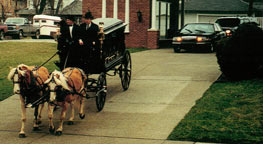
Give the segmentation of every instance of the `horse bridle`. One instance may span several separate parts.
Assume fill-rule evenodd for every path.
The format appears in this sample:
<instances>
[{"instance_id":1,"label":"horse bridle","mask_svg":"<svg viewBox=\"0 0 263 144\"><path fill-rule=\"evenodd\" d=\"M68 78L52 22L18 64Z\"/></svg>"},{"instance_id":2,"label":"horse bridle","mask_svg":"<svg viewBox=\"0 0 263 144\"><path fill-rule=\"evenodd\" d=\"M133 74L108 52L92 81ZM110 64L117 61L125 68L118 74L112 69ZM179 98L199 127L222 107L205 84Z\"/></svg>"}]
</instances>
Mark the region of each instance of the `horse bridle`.
<instances>
[{"instance_id":1,"label":"horse bridle","mask_svg":"<svg viewBox=\"0 0 263 144\"><path fill-rule=\"evenodd\" d=\"M13 84L16 85L14 84L19 84L19 89L20 87L21 82L22 82L19 78L18 70L16 68L16 70L13 77ZM14 79L15 75L18 75L18 80L16 82ZM16 94L21 94L21 89L19 93L17 92L14 93Z\"/></svg>"}]
</instances>

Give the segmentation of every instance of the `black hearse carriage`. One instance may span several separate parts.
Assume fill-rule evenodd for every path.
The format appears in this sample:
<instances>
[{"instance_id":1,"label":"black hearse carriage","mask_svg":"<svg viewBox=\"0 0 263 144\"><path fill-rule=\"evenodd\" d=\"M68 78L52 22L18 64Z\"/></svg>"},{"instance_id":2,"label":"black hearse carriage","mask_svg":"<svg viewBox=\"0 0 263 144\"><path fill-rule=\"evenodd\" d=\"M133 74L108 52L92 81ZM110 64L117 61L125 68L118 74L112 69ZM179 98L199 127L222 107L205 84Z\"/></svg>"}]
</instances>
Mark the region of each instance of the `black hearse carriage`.
<instances>
[{"instance_id":1,"label":"black hearse carriage","mask_svg":"<svg viewBox=\"0 0 263 144\"><path fill-rule=\"evenodd\" d=\"M129 51L125 47L125 36L124 32L126 24L121 21L121 20L113 18L99 18L92 21L99 26L100 30L99 34L99 42L95 44L95 46L91 48L87 54L84 54L88 57L84 60L87 65L83 69L87 75L88 79L86 87L87 92L95 92L95 96L90 96L87 94L86 98L96 98L96 103L98 111L102 110L104 106L106 98L107 90L106 75L114 76L118 74L120 77L123 90L128 90L131 78L131 71L132 67L131 62L131 57ZM90 78L92 74L99 74L98 79ZM108 71L113 71L113 73L109 74Z\"/></svg>"}]
</instances>

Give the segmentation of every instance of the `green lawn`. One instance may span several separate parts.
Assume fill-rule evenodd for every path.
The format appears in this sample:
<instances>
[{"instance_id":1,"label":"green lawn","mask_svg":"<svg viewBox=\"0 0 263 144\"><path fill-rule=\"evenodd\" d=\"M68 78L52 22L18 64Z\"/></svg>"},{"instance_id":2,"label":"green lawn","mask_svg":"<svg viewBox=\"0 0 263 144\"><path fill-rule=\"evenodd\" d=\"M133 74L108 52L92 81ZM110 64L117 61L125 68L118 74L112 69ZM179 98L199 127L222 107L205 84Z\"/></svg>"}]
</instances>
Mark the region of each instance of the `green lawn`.
<instances>
[{"instance_id":1,"label":"green lawn","mask_svg":"<svg viewBox=\"0 0 263 144\"><path fill-rule=\"evenodd\" d=\"M205 93L202 98L197 101L195 106L191 110L185 117L176 127L167 139L172 140L181 140L190 141L205 142L228 143L263 143L263 80L255 80L248 80L237 82L217 82L212 85Z\"/></svg>"},{"instance_id":2,"label":"green lawn","mask_svg":"<svg viewBox=\"0 0 263 144\"><path fill-rule=\"evenodd\" d=\"M11 82L7 80L7 76L10 70L10 67L15 67L20 64L33 65L39 65L46 61L48 59L57 51L56 48L56 44L54 43L21 43L9 42L7 43L0 43L0 69L1 73L0 74L0 101L3 100L11 95L12 95L12 87L13 89L12 82ZM56 67L53 62L57 60L58 60L58 56L56 56L49 62L44 66L47 67L50 72L54 70Z\"/></svg>"},{"instance_id":3,"label":"green lawn","mask_svg":"<svg viewBox=\"0 0 263 144\"><path fill-rule=\"evenodd\" d=\"M15 67L20 64L33 65L40 65L47 60L57 51L56 46L57 48L57 44L53 43L31 43L11 42L5 43L0 43L0 72L1 70L0 77L0 101L1 101L12 95L12 91L13 87L11 82L7 80L7 76L10 70L10 67ZM54 62L58 60L58 56L56 56L44 66L48 68L49 72L51 72L55 69L57 69L57 68L54 63ZM142 48L129 48L128 50L131 52L137 52L142 51L148 49Z\"/></svg>"}]
</instances>

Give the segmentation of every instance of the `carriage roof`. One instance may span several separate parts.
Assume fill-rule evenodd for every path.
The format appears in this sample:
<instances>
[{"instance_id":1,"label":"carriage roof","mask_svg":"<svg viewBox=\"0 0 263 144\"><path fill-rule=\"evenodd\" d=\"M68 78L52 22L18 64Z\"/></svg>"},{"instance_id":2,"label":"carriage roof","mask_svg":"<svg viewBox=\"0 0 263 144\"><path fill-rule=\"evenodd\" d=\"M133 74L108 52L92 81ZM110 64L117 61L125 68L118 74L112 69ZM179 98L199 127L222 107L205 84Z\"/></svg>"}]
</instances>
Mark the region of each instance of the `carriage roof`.
<instances>
[{"instance_id":1,"label":"carriage roof","mask_svg":"<svg viewBox=\"0 0 263 144\"><path fill-rule=\"evenodd\" d=\"M93 22L98 25L102 22L104 23L104 30L105 34L109 34L111 32L124 27L128 24L123 23L123 21L119 19L113 18L96 18L98 19L94 19Z\"/></svg>"}]
</instances>

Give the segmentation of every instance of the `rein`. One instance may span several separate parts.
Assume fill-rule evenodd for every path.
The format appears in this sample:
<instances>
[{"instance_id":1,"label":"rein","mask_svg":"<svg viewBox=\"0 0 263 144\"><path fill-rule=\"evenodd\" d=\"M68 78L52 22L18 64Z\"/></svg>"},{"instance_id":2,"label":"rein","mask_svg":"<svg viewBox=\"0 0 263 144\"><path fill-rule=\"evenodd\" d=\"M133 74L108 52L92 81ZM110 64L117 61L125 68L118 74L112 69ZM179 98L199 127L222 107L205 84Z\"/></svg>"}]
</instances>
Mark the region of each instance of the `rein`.
<instances>
[{"instance_id":1,"label":"rein","mask_svg":"<svg viewBox=\"0 0 263 144\"><path fill-rule=\"evenodd\" d=\"M47 63L59 53L59 51L58 51L54 54L46 61L39 66L37 66L31 71L37 70L41 67L45 65Z\"/></svg>"},{"instance_id":2,"label":"rein","mask_svg":"<svg viewBox=\"0 0 263 144\"><path fill-rule=\"evenodd\" d=\"M21 89L20 93L25 99L26 105L31 104L31 107L34 107L46 101L48 94L49 93L45 93L46 85L42 84L38 81L40 80L43 83L44 83L42 79L38 74L36 70L33 70L36 71L36 77L34 76L33 71L31 71L30 72L30 84L27 83L26 79L23 78L20 84L20 89ZM30 100L30 102L27 100L34 98L33 96L40 96L39 93L42 92L43 92L43 96L35 100L36 99L32 99L35 101L31 102ZM38 79L39 77L39 80Z\"/></svg>"}]
</instances>

